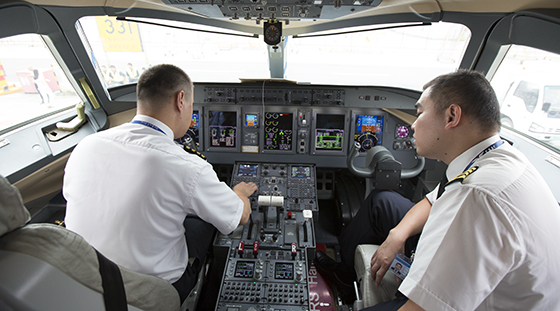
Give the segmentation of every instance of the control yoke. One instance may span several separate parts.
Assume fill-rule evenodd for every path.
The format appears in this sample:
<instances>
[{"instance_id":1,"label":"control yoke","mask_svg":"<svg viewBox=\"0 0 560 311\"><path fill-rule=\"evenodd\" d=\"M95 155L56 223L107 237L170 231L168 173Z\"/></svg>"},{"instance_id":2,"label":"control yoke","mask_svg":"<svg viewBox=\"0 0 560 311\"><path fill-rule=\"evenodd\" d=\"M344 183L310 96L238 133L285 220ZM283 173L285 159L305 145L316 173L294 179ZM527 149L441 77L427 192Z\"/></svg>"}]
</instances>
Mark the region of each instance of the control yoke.
<instances>
[{"instance_id":1,"label":"control yoke","mask_svg":"<svg viewBox=\"0 0 560 311\"><path fill-rule=\"evenodd\" d=\"M390 151L382 146L375 146L367 152L365 167L361 168L356 167L353 162L356 157L361 146L357 141L351 149L347 158L347 167L355 176L366 178L366 196L370 193L373 188L385 190L395 190L399 188L400 179L406 179L414 177L420 173L424 167L425 161L424 157L417 156L418 161L415 167L408 169L402 169L402 164L394 158Z\"/></svg>"}]
</instances>

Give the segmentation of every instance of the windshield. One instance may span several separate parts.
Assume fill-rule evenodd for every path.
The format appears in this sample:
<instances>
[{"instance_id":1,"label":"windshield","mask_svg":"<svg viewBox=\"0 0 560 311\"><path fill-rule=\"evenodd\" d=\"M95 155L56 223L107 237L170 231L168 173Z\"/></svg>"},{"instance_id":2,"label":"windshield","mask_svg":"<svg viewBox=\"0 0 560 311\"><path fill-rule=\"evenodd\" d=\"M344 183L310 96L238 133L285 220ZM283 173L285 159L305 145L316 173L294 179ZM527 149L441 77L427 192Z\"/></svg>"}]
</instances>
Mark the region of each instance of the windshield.
<instances>
[{"instance_id":1,"label":"windshield","mask_svg":"<svg viewBox=\"0 0 560 311\"><path fill-rule=\"evenodd\" d=\"M464 25L448 23L438 23L430 25L360 32L330 36L291 39L288 45L288 64L287 75L289 79L301 82L309 82L317 84L366 85L387 86L421 90L424 83L441 74L455 71L459 66L470 37L470 31Z\"/></svg>"},{"instance_id":2,"label":"windshield","mask_svg":"<svg viewBox=\"0 0 560 311\"><path fill-rule=\"evenodd\" d=\"M471 32L463 25L447 23L437 23L432 25L368 31L363 29L343 29L344 32L360 30L360 32L318 37L286 37L284 63L280 63L285 70L283 78L303 83L335 85L367 85L390 86L421 90L422 84L440 74L455 71L459 66ZM135 82L144 68L161 63L172 63L186 70L195 82L238 82L242 79L262 79L271 77L269 66L268 51L262 37L242 37L166 27L157 25L128 22L105 16L80 18L77 26L83 33L84 44L89 50L100 79L107 88ZM157 21L175 27L232 32L227 30L179 22ZM374 28L381 28L387 25L379 25Z\"/></svg>"}]
</instances>

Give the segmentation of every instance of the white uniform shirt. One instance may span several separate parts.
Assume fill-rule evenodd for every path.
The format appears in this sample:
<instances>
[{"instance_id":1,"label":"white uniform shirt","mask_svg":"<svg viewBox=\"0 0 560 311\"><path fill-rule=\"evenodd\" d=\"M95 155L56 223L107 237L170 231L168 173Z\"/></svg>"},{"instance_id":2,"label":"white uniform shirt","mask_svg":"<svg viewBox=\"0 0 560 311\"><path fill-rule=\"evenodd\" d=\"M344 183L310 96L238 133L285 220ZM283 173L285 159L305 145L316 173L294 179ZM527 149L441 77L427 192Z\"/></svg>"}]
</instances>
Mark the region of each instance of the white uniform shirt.
<instances>
[{"instance_id":1,"label":"white uniform shirt","mask_svg":"<svg viewBox=\"0 0 560 311\"><path fill-rule=\"evenodd\" d=\"M103 254L118 264L138 272L157 276L172 283L178 280L185 270L188 260L188 254L183 224L186 214L194 214L214 225L221 233L228 234L238 226L243 210L243 201L225 184L219 181L210 164L197 156L186 152L174 142L172 130L160 121L146 116L136 116L134 120L147 121L163 131L140 124L126 124L88 136L81 141L73 152L65 169L63 193L67 201L66 222L67 228L79 234Z\"/></svg>"},{"instance_id":2,"label":"white uniform shirt","mask_svg":"<svg viewBox=\"0 0 560 311\"><path fill-rule=\"evenodd\" d=\"M521 153L507 143L479 158L472 166L479 166L478 170L466 178L463 183L457 182L448 185L442 196L436 200L437 189L426 196L433 204L419 241L415 257L409 273L399 289L407 297L426 310L560 310L560 296L558 290L560 283L560 209L548 186L536 170ZM501 138L494 136L476 145L453 160L446 171L449 181L461 173L475 156Z\"/></svg>"}]
</instances>

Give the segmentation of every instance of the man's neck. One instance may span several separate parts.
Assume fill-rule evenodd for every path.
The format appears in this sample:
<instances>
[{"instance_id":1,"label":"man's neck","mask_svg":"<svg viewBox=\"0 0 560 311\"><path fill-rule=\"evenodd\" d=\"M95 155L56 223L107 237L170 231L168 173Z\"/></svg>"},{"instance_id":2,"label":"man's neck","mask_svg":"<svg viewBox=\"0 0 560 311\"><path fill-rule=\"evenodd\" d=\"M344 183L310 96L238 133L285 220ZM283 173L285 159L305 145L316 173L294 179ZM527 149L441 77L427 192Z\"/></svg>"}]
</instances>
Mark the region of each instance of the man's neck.
<instances>
[{"instance_id":1,"label":"man's neck","mask_svg":"<svg viewBox=\"0 0 560 311\"><path fill-rule=\"evenodd\" d=\"M140 109L137 109L137 114L147 116L155 119L163 123L169 127L173 132L174 137L177 137L176 128L174 121L171 117L173 116L173 115L169 113L165 113L164 111L157 113Z\"/></svg>"},{"instance_id":2,"label":"man's neck","mask_svg":"<svg viewBox=\"0 0 560 311\"><path fill-rule=\"evenodd\" d=\"M487 139L493 136L499 134L496 132L488 132L484 133L479 133L475 135L465 135L460 137L456 137L453 141L452 145L448 149L449 151L442 156L441 160L448 165L456 158L463 153L474 146Z\"/></svg>"}]
</instances>

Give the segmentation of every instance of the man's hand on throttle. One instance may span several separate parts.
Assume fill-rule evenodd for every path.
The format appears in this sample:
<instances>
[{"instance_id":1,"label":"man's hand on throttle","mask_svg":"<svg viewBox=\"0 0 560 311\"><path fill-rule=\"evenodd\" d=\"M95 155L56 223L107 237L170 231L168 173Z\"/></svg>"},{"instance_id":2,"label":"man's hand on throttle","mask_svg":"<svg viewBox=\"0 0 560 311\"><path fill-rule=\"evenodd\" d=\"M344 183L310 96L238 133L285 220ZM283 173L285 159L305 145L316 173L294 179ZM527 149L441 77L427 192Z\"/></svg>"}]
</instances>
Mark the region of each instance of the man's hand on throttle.
<instances>
[{"instance_id":1,"label":"man's hand on throttle","mask_svg":"<svg viewBox=\"0 0 560 311\"><path fill-rule=\"evenodd\" d=\"M233 191L244 195L247 197L251 196L254 192L258 190L258 188L256 184L252 182L249 183L241 182L239 183L233 187Z\"/></svg>"}]
</instances>

